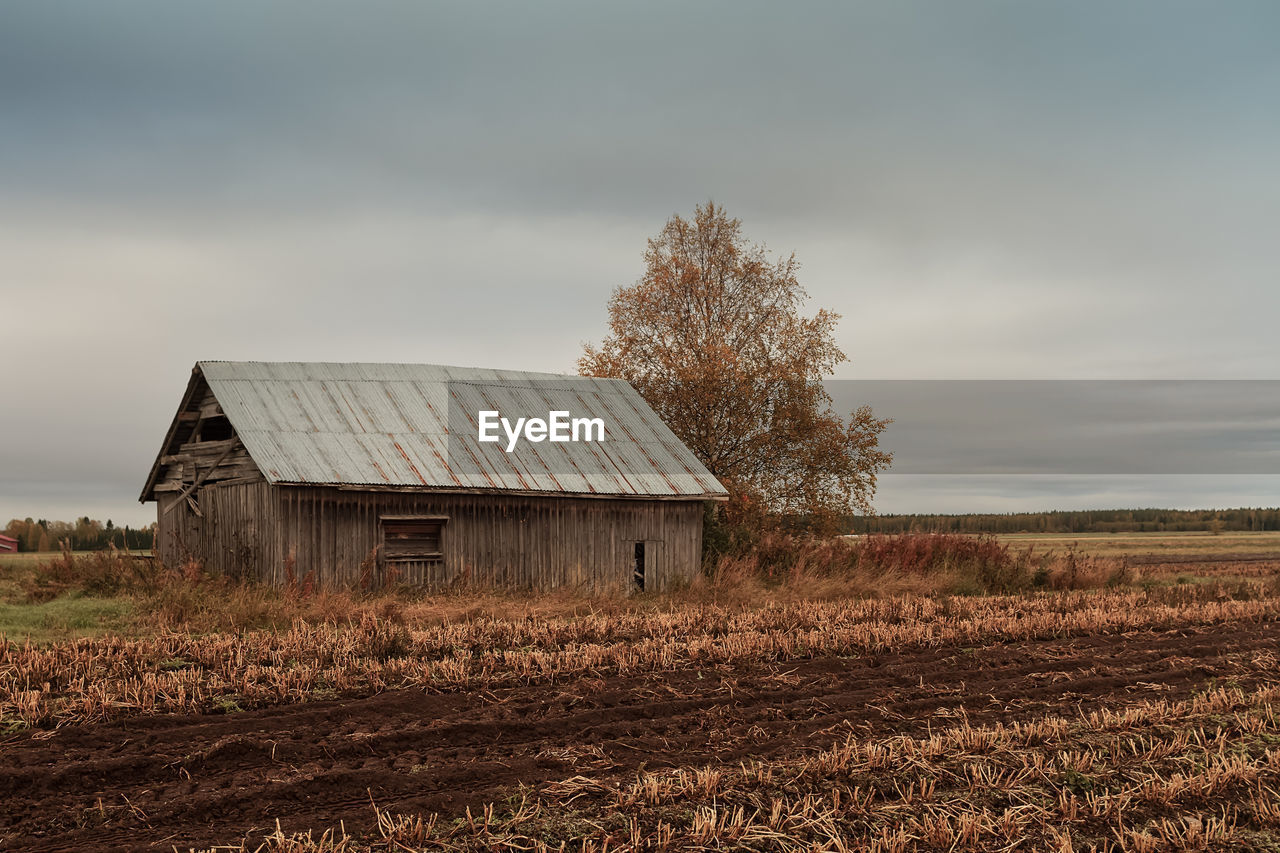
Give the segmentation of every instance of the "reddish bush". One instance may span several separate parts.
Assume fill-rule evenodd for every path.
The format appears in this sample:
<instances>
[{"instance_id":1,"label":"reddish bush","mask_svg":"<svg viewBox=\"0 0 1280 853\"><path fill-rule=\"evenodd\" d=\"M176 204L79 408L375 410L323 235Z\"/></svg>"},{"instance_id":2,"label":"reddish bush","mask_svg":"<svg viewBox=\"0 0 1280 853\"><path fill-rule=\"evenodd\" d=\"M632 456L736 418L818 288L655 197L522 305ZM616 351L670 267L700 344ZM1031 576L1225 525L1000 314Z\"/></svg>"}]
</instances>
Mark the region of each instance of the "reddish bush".
<instances>
[{"instance_id":1,"label":"reddish bush","mask_svg":"<svg viewBox=\"0 0 1280 853\"><path fill-rule=\"evenodd\" d=\"M860 563L880 568L916 573L925 573L943 568L987 564L995 566L1012 565L1014 558L1008 547L989 537L942 533L932 534L871 535L858 541L857 548Z\"/></svg>"},{"instance_id":2,"label":"reddish bush","mask_svg":"<svg viewBox=\"0 0 1280 853\"><path fill-rule=\"evenodd\" d=\"M1030 586L1032 581L1032 555L1030 551L1015 555L1010 548L991 536L972 536L947 533L931 534L871 535L859 539L856 547L859 567L881 571L892 571L917 575L950 575L960 580L968 580L975 588L962 590L974 592L1010 592Z\"/></svg>"},{"instance_id":3,"label":"reddish bush","mask_svg":"<svg viewBox=\"0 0 1280 853\"><path fill-rule=\"evenodd\" d=\"M814 538L772 533L761 536L751 549L735 556L722 558L710 568L717 579L730 575L740 580L753 575L768 584L786 583L793 586L815 579L858 581L855 586L874 590L879 578L889 588L971 593L1014 591L1032 586L1036 564L1031 550L1016 554L993 537L946 534L873 535L860 538Z\"/></svg>"}]
</instances>

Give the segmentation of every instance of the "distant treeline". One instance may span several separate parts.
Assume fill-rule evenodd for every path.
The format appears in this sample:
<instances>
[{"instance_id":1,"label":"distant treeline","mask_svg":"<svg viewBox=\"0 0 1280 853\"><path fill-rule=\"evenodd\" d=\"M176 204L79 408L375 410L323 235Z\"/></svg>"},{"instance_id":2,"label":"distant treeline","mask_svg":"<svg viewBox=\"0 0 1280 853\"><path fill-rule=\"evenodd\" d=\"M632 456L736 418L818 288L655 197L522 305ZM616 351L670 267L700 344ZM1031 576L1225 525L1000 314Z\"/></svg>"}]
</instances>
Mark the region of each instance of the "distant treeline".
<instances>
[{"instance_id":1,"label":"distant treeline","mask_svg":"<svg viewBox=\"0 0 1280 853\"><path fill-rule=\"evenodd\" d=\"M1280 531L1280 508L1240 508L1220 510L1180 510L1158 509L1069 511L1029 513L940 515L931 514L889 515L853 518L849 526L852 533L955 532L964 533L1085 533L1187 531Z\"/></svg>"},{"instance_id":2,"label":"distant treeline","mask_svg":"<svg viewBox=\"0 0 1280 853\"><path fill-rule=\"evenodd\" d=\"M12 519L3 530L3 534L18 540L20 552L47 552L59 550L65 540L73 550L80 551L102 550L112 546L134 550L148 550L152 548L155 534L154 524L144 528L116 527L109 518L105 523L85 516L73 522L25 519Z\"/></svg>"}]
</instances>

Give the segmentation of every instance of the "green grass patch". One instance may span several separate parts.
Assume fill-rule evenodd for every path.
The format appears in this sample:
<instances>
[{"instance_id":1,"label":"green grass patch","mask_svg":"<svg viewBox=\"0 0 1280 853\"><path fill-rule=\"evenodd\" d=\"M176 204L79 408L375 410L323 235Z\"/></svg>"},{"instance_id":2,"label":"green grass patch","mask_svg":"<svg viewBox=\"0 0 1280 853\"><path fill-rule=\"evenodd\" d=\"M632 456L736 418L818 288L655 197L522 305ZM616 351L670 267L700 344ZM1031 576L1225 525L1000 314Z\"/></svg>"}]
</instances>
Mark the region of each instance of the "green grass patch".
<instances>
[{"instance_id":1,"label":"green grass patch","mask_svg":"<svg viewBox=\"0 0 1280 853\"><path fill-rule=\"evenodd\" d=\"M21 642L29 638L38 644L106 633L123 633L134 615L135 604L128 599L82 597L73 595L57 598L46 602L20 604L0 603L0 634L15 642Z\"/></svg>"}]
</instances>

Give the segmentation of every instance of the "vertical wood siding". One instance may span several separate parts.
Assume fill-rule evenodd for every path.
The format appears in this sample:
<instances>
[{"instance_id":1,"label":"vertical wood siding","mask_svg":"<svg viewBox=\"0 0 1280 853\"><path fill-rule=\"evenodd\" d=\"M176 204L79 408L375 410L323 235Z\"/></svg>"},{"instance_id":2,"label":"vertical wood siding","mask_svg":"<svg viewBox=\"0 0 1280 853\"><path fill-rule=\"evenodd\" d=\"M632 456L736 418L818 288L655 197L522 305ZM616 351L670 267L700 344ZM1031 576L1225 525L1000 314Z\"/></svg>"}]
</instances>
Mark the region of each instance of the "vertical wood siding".
<instances>
[{"instance_id":1,"label":"vertical wood siding","mask_svg":"<svg viewBox=\"0 0 1280 853\"><path fill-rule=\"evenodd\" d=\"M441 562L378 562L376 580L382 581L398 570L399 581L436 589L458 581L539 589L567 587L591 590L626 589L631 582L635 542L646 541L646 590L661 591L694 579L701 561L702 506L700 501L628 500L403 492L365 492L322 487L278 487L257 483L200 488L201 519L183 505L167 515L161 498L158 552L166 563L181 562L183 546L214 571L234 575L243 570L268 583L285 583L285 561L291 556L297 578L312 574L323 586L354 587L360 583L361 565L379 543L379 516L445 516Z\"/></svg>"},{"instance_id":2,"label":"vertical wood siding","mask_svg":"<svg viewBox=\"0 0 1280 853\"><path fill-rule=\"evenodd\" d=\"M189 559L200 559L209 570L232 577L250 579L261 578L270 573L272 565L280 561L277 543L276 504L270 485L264 481L255 483L206 485L199 488L194 496L201 513L196 513L186 501L171 495L159 495L156 552L165 565L177 566ZM171 512L166 509L176 502Z\"/></svg>"}]
</instances>

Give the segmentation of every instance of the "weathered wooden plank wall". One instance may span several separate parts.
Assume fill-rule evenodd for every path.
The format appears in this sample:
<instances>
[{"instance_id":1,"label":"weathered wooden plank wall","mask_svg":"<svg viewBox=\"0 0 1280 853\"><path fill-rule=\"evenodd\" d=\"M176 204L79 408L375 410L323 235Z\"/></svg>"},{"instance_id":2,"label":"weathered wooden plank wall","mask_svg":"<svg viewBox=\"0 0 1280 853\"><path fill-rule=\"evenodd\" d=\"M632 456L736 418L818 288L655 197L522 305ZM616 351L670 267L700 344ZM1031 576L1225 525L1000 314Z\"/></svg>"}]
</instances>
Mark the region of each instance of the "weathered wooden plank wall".
<instances>
[{"instance_id":1,"label":"weathered wooden plank wall","mask_svg":"<svg viewBox=\"0 0 1280 853\"><path fill-rule=\"evenodd\" d=\"M291 560L297 580L312 572L317 582L334 588L359 586L361 566L380 542L379 516L447 516L442 536L443 562L381 563L376 580L383 581L392 566L403 582L435 589L463 579L484 585L536 588L625 589L631 582L635 542L646 542L646 589L656 591L693 580L700 567L702 510L700 501L681 501L404 492L366 492L323 487L274 487L262 482L202 486L195 495L200 516L183 499L169 512L174 495L160 495L157 552L166 564L179 565L188 555L203 559L208 570L237 577L250 576L274 584L286 583L286 560Z\"/></svg>"},{"instance_id":2,"label":"weathered wooden plank wall","mask_svg":"<svg viewBox=\"0 0 1280 853\"><path fill-rule=\"evenodd\" d=\"M560 587L596 588L623 587L630 583L635 541L650 541L646 589L661 590L692 579L700 567L702 508L698 501L621 500L409 492L363 492L321 487L277 487L280 558L292 553L297 576L312 572L327 585L354 586L360 582L360 566L379 543L379 517L391 515L447 516L442 539L443 563L407 562L392 564L402 572L403 581L436 588L463 579L482 584L546 589ZM278 569L263 578L278 584L284 580Z\"/></svg>"},{"instance_id":3,"label":"weathered wooden plank wall","mask_svg":"<svg viewBox=\"0 0 1280 853\"><path fill-rule=\"evenodd\" d=\"M264 481L253 483L204 485L192 495L199 512L184 498L167 494L159 496L156 553L167 566L178 566L190 558L202 560L208 570L237 578L255 579L265 577L280 560L276 514L277 504L270 485Z\"/></svg>"}]
</instances>

